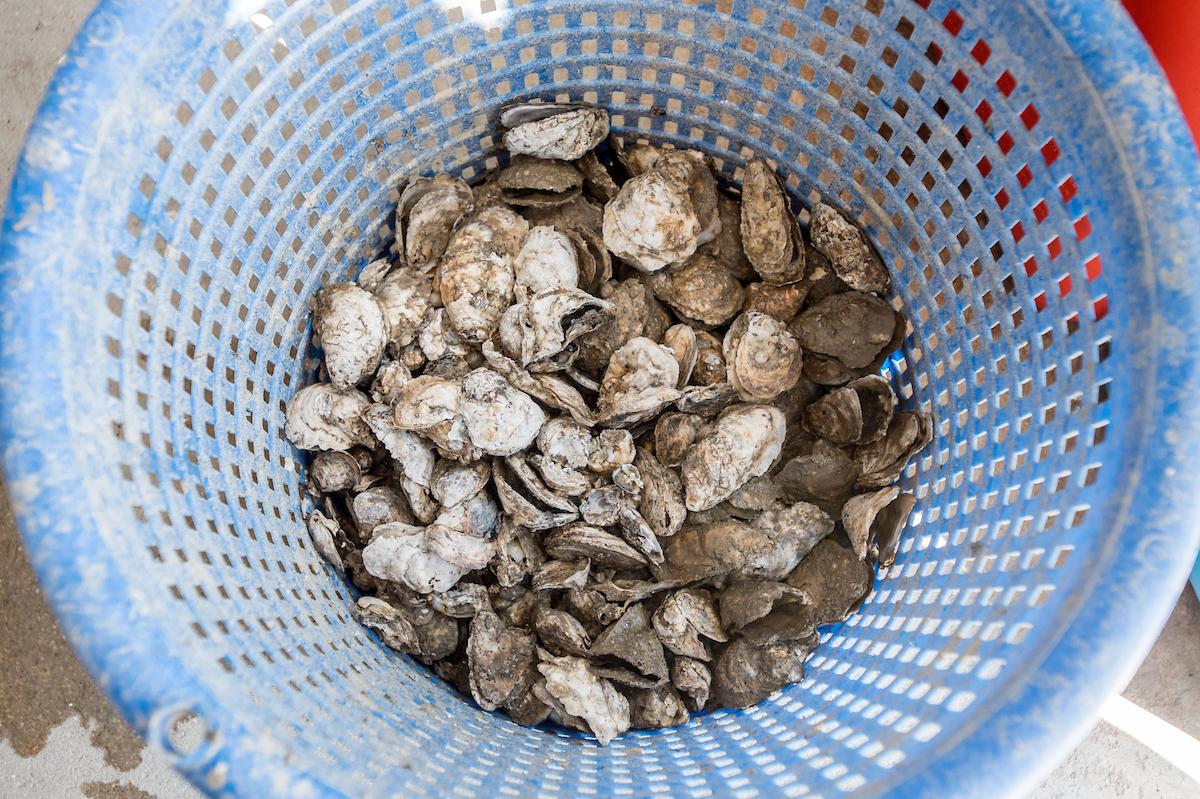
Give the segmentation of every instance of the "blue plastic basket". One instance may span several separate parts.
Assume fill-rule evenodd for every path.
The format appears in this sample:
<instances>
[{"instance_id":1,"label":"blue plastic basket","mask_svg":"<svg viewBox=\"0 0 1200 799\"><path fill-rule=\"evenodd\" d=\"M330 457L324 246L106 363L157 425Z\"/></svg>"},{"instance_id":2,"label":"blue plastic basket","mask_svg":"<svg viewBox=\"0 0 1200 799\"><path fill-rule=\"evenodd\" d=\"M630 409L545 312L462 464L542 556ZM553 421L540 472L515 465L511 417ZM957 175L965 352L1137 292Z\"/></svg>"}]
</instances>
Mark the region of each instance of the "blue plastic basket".
<instances>
[{"instance_id":1,"label":"blue plastic basket","mask_svg":"<svg viewBox=\"0 0 1200 799\"><path fill-rule=\"evenodd\" d=\"M138 730L165 746L193 782L216 795L252 797L509 795L878 796L994 797L1028 788L1082 735L1100 702L1129 678L1166 618L1195 556L1200 508L1200 405L1197 159L1174 101L1148 51L1117 4L1092 0L829 0L673 2L493 0L156 2L105 0L74 43L31 130L17 174L0 247L0 418L6 484L42 584L85 663ZM629 734L606 749L564 730L526 730L476 708L352 621L350 591L314 553L302 525L298 459L282 438L283 403L310 374L308 302L320 284L352 275L386 241L388 212L406 175L445 169L473 177L496 164L495 114L502 103L536 94L606 105L618 134L702 148L731 179L752 153L775 159L800 199L831 193L856 213L896 271L896 297L916 326L895 366L905 397L935 414L938 440L903 477L920 500L901 554L857 616L827 634L804 680L748 711L711 713L670 731ZM169 733L185 712L196 713L209 734L183 747Z\"/></svg>"}]
</instances>

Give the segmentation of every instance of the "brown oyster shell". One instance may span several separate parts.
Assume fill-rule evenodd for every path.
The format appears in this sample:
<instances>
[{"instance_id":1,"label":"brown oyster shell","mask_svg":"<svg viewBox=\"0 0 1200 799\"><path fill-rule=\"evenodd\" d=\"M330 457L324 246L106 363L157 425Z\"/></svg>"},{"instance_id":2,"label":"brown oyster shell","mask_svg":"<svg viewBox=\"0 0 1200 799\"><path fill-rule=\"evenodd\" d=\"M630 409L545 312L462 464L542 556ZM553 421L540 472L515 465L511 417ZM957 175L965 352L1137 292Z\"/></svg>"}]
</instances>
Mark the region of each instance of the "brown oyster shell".
<instances>
[{"instance_id":1,"label":"brown oyster shell","mask_svg":"<svg viewBox=\"0 0 1200 799\"><path fill-rule=\"evenodd\" d=\"M647 278L648 283L659 299L669 305L681 319L709 328L720 326L731 319L740 311L744 298L742 286L718 260L703 254L695 254L681 266L655 272Z\"/></svg>"},{"instance_id":2,"label":"brown oyster shell","mask_svg":"<svg viewBox=\"0 0 1200 799\"><path fill-rule=\"evenodd\" d=\"M730 327L723 342L723 350L729 382L736 388L743 400L754 402L769 402L794 386L801 377L803 355L799 344L783 322L754 310L741 315Z\"/></svg>"},{"instance_id":3,"label":"brown oyster shell","mask_svg":"<svg viewBox=\"0 0 1200 799\"><path fill-rule=\"evenodd\" d=\"M817 202L811 210L810 231L813 247L828 258L836 275L854 290L876 294L885 294L890 286L890 277L886 268L862 231L835 208L823 202Z\"/></svg>"},{"instance_id":4,"label":"brown oyster shell","mask_svg":"<svg viewBox=\"0 0 1200 799\"><path fill-rule=\"evenodd\" d=\"M754 159L746 167L743 181L740 220L742 247L748 260L766 283L783 285L803 280L806 271L805 252L797 221L790 208L786 192L770 165L759 159Z\"/></svg>"}]
</instances>

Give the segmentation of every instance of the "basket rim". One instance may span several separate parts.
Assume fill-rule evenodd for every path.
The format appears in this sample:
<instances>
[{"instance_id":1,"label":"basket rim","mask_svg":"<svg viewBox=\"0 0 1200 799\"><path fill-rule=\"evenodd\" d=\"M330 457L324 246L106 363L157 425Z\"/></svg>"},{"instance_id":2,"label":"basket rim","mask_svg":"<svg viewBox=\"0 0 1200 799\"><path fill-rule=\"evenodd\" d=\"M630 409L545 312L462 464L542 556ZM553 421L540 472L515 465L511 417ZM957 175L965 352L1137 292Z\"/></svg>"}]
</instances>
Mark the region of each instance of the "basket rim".
<instances>
[{"instance_id":1,"label":"basket rim","mask_svg":"<svg viewBox=\"0 0 1200 799\"><path fill-rule=\"evenodd\" d=\"M137 732L154 740L165 709L192 707L208 711L220 734L219 744L201 758L176 759L175 764L200 790L254 796L271 794L273 773L285 772L318 795L337 795L331 787L257 744L254 735L209 691L181 659L168 658L156 629L139 626L122 577L101 548L87 574L56 555L62 545L85 537L94 524L74 489L91 469L72 457L72 435L55 421L64 403L62 381L44 366L64 343L58 321L71 310L52 301L53 262L31 270L27 253L55 251L54 220L70 221L71 205L40 206L46 191L69 198L84 174L46 167L45 142L72 141L90 153L103 132L103 106L140 58L138 43L151 42L160 23L185 4L180 0L148 6L135 0L101 0L72 43L29 129L14 175L0 237L0 329L7 334L0 345L0 456L15 520L47 598L81 661ZM1108 693L1124 688L1161 631L1189 574L1200 537L1200 452L1190 452L1175 437L1200 438L1199 408L1171 423L1162 416L1151 425L1143 470L1130 506L1154 509L1145 520L1124 519L1118 552L1093 584L1097 585L1045 660L1010 686L1006 703L984 723L937 752L925 769L911 773L898 766L889 785L871 785L868 794L888 789L903 796L1013 796L1032 787L1087 733ZM1172 231L1158 241L1153 257L1181 263L1200 250L1200 164L1182 114L1151 52L1118 0L1046 0L1047 16L1064 37L1098 92L1160 126L1158 136L1134 138L1113 126L1112 135L1132 164L1168 162L1174 171L1154 175L1151 228ZM1200 395L1200 360L1166 374L1160 365L1155 387L1164 403L1183 409ZM1161 298L1176 327L1188 337L1200 336L1200 288L1184 288ZM226 767L223 787L204 784L215 763ZM127 45L112 49L106 40L114 25L119 25ZM1012 730L1022 730L1020 762L1014 762ZM66 137L56 123L68 114L73 126ZM1088 44L1100 35L1107 45L1102 51ZM38 225L26 224L30 212L38 216ZM1122 81L1133 70L1141 80Z\"/></svg>"}]
</instances>

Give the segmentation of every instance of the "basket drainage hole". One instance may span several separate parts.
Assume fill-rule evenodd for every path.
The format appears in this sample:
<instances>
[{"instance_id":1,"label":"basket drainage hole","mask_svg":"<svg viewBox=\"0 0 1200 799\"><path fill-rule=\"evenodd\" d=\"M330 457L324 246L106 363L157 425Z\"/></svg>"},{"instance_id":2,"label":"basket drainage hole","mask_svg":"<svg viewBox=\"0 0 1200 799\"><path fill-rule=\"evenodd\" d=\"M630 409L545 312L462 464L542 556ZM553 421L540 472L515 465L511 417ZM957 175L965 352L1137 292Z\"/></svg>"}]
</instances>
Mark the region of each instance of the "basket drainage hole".
<instances>
[{"instance_id":1,"label":"basket drainage hole","mask_svg":"<svg viewBox=\"0 0 1200 799\"><path fill-rule=\"evenodd\" d=\"M201 765L213 757L219 747L219 734L192 706L176 706L169 708L164 708L154 714L150 723L150 734L153 741L172 758L177 767L193 767Z\"/></svg>"}]
</instances>

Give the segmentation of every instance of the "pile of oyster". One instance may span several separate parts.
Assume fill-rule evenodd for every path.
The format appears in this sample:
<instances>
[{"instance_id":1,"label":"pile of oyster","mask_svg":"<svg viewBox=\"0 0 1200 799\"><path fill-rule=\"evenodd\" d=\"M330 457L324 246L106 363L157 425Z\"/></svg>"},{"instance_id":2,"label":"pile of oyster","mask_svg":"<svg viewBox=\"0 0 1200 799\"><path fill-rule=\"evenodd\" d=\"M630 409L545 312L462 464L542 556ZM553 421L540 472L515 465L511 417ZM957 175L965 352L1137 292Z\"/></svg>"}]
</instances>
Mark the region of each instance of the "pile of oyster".
<instances>
[{"instance_id":1,"label":"pile of oyster","mask_svg":"<svg viewBox=\"0 0 1200 799\"><path fill-rule=\"evenodd\" d=\"M324 356L322 381L299 390L287 406L286 437L313 454L306 477L317 507L307 519L313 545L363 592L356 614L388 646L415 657L487 710L501 709L521 725L552 722L590 732L603 744L629 729L677 726L702 709L749 706L803 676L803 663L818 644L817 627L846 618L872 588L873 564L891 564L915 499L894 485L907 464L932 438L930 418L900 409L880 366L901 345L907 322L888 302L889 273L861 231L832 206L816 204L806 240L775 171L761 160L749 163L739 195L719 188L703 154L622 143L610 136L606 111L580 105L540 104L509 109L500 118L511 161L474 187L446 174L411 181L399 198L393 254L366 266L357 282L326 286L314 299L313 329Z\"/></svg>"}]
</instances>

